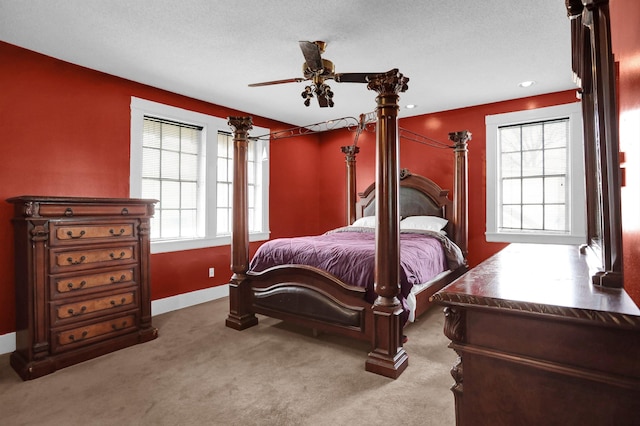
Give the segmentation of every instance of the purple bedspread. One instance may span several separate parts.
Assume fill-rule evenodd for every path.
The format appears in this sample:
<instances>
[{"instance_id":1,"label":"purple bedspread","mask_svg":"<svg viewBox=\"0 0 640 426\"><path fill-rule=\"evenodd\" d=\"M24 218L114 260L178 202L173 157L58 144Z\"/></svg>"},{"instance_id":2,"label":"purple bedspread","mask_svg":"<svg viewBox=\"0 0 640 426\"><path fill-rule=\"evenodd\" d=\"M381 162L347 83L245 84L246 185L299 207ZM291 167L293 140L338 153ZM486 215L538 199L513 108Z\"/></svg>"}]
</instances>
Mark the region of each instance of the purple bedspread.
<instances>
[{"instance_id":1,"label":"purple bedspread","mask_svg":"<svg viewBox=\"0 0 640 426\"><path fill-rule=\"evenodd\" d=\"M374 290L375 248L375 233L372 229L347 227L331 231L323 235L270 240L259 248L250 264L250 270L260 272L277 265L293 264L314 266L328 272L348 284L366 288L366 299L373 303L376 296ZM413 285L427 282L438 274L454 266L448 264L448 258L439 235L428 233L400 233L400 269L401 300L408 295Z\"/></svg>"}]
</instances>

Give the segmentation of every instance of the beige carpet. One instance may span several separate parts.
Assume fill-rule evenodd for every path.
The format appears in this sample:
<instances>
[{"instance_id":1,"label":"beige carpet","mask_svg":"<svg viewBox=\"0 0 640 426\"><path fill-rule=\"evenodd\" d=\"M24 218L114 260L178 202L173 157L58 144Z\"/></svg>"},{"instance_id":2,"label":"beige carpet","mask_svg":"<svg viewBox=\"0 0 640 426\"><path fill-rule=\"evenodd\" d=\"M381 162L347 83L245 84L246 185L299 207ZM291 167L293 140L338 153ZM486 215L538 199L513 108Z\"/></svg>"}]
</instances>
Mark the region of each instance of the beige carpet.
<instances>
[{"instance_id":1,"label":"beige carpet","mask_svg":"<svg viewBox=\"0 0 640 426\"><path fill-rule=\"evenodd\" d=\"M453 380L448 372L456 359L455 353L447 347L449 341L442 333L443 315L440 308L436 307L405 329L410 341L405 346L409 356L409 367L396 381L367 372L363 369L369 347L365 343L328 335L313 336L309 330L292 327L270 318L261 317L258 326L239 332L224 326L229 300L222 299L154 317L153 323L160 330L158 339L91 360L24 383L9 365L9 354L0 356L0 425L344 425L385 424L446 426L455 424L453 396L449 389Z\"/></svg>"}]
</instances>

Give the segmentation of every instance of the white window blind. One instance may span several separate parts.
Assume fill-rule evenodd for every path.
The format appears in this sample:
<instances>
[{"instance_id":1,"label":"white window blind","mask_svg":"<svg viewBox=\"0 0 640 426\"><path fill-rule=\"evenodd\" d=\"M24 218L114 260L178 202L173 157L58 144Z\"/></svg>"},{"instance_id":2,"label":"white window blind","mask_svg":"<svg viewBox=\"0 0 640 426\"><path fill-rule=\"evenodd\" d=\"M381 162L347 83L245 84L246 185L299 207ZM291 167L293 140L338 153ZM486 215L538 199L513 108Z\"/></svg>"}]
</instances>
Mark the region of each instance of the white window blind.
<instances>
[{"instance_id":1,"label":"white window blind","mask_svg":"<svg viewBox=\"0 0 640 426\"><path fill-rule=\"evenodd\" d=\"M202 127L190 126L183 123L171 122L152 117L144 117L142 184L142 198L157 198L160 202L156 209L151 228L151 239L195 238L204 236L204 229L199 229L197 216L199 201L203 196L199 191L200 160L202 141Z\"/></svg>"}]
</instances>

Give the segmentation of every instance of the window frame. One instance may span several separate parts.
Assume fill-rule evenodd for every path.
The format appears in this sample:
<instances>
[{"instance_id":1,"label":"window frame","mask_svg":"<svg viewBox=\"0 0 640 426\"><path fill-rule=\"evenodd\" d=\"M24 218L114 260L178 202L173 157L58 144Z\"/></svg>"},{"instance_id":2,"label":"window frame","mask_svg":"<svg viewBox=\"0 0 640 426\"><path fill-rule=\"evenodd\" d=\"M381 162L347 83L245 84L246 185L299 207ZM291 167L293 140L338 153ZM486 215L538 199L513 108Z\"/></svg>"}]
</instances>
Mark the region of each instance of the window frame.
<instances>
[{"instance_id":1,"label":"window frame","mask_svg":"<svg viewBox=\"0 0 640 426\"><path fill-rule=\"evenodd\" d=\"M227 120L217 117L135 97L131 97L130 172L130 197L135 198L141 198L142 194L143 129L144 115L151 116L163 119L203 127L202 133L204 141L203 159L205 163L203 180L206 181L204 238L187 238L151 241L151 253L162 253L227 245L231 245L231 235L218 236L214 234L217 221L216 213L217 199L217 175L216 171L218 140L217 136L219 131L230 133ZM269 224L269 141L251 139L250 143L260 144L257 152L267 153L262 158L262 183L260 188L262 200L262 230L258 232L250 232L249 237L251 242L268 240L270 235ZM254 126L251 132L259 135L270 134L270 129Z\"/></svg>"},{"instance_id":2,"label":"window frame","mask_svg":"<svg viewBox=\"0 0 640 426\"><path fill-rule=\"evenodd\" d=\"M571 244L584 244L586 240L586 217L584 213L586 204L583 143L582 111L580 102L507 113L485 116L486 132L486 230L485 234L487 242L528 243ZM568 199L567 204L570 232L513 230L503 230L498 227L501 202L499 165L500 161L498 143L498 128L506 126L527 124L562 119L569 118L569 137L567 145L567 161Z\"/></svg>"}]
</instances>

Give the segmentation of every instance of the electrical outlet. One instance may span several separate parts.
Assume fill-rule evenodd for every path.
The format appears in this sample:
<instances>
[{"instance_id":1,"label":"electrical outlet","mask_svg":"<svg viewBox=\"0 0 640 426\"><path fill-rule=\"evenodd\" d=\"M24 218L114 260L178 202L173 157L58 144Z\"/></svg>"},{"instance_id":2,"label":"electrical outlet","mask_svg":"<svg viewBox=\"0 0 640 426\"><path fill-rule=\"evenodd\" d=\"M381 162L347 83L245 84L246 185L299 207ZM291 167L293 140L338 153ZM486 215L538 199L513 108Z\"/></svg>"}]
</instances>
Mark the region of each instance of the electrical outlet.
<instances>
[{"instance_id":1,"label":"electrical outlet","mask_svg":"<svg viewBox=\"0 0 640 426\"><path fill-rule=\"evenodd\" d=\"M213 267L210 267L208 273L210 278L215 276L215 271Z\"/></svg>"}]
</instances>

